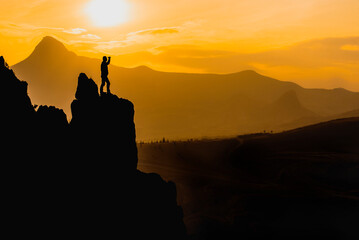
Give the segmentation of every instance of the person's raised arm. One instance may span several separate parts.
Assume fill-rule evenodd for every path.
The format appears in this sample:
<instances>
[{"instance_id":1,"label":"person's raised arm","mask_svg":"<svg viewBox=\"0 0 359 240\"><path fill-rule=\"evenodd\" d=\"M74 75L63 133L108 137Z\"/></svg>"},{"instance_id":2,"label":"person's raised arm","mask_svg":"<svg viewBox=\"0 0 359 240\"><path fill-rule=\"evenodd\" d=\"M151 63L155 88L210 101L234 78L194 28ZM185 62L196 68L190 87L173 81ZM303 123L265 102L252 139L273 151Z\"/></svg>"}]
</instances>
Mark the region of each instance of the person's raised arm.
<instances>
[{"instance_id":1,"label":"person's raised arm","mask_svg":"<svg viewBox=\"0 0 359 240\"><path fill-rule=\"evenodd\" d=\"M111 57L109 56L108 58L107 65L111 64L110 63Z\"/></svg>"}]
</instances>

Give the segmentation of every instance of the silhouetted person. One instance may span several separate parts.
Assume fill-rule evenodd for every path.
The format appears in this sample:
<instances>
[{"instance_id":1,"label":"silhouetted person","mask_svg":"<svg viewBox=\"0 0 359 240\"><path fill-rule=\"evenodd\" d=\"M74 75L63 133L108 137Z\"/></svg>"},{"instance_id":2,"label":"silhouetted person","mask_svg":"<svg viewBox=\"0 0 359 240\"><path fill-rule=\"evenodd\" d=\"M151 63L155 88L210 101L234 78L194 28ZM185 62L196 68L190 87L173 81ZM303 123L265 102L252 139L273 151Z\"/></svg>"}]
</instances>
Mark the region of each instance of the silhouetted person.
<instances>
[{"instance_id":1,"label":"silhouetted person","mask_svg":"<svg viewBox=\"0 0 359 240\"><path fill-rule=\"evenodd\" d=\"M104 56L101 65L101 76L102 82L100 88L100 93L102 96L103 92L103 88L106 83L107 85L107 93L110 93L110 83L108 77L108 66L110 63L111 57L108 58L108 61L106 56Z\"/></svg>"}]
</instances>

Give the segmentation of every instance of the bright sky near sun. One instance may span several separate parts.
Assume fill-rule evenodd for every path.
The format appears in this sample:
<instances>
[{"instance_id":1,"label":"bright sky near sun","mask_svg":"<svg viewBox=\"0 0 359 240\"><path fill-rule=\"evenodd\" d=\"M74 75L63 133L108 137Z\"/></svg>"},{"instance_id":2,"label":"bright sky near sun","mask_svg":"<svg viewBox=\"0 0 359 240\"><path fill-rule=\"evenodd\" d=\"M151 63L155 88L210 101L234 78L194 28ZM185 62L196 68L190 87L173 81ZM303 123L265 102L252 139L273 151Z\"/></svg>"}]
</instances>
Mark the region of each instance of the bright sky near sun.
<instances>
[{"instance_id":1,"label":"bright sky near sun","mask_svg":"<svg viewBox=\"0 0 359 240\"><path fill-rule=\"evenodd\" d=\"M85 6L85 11L91 19L94 25L100 27L111 27L119 25L124 23L128 21L130 12L129 3L123 0L92 0Z\"/></svg>"},{"instance_id":2,"label":"bright sky near sun","mask_svg":"<svg viewBox=\"0 0 359 240\"><path fill-rule=\"evenodd\" d=\"M359 0L353 0L195 0L18 0L0 0L0 55L4 55L10 65L17 63L28 56L43 36L50 35L63 42L69 49L79 55L100 58L104 54L113 56L112 64L128 67L146 65L157 70L170 71L227 73L250 69L281 80L294 81L305 87L321 87L326 88L343 87L359 92Z\"/></svg>"}]
</instances>

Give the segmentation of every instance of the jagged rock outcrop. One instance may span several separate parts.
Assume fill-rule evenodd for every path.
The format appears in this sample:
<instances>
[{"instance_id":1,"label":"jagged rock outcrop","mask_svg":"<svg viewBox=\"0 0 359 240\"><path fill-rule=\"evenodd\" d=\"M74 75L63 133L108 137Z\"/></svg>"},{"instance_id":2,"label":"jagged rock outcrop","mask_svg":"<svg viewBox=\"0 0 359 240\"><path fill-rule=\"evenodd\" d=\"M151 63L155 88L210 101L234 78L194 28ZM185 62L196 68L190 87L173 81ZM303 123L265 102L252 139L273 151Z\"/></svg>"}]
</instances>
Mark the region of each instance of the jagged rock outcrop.
<instances>
[{"instance_id":1,"label":"jagged rock outcrop","mask_svg":"<svg viewBox=\"0 0 359 240\"><path fill-rule=\"evenodd\" d=\"M93 152L89 157L94 158L99 158L103 161L109 162L118 171L127 172L136 170L138 161L137 154L136 138L134 120L134 107L132 103L125 99L119 98L115 95L109 94L105 94L99 97L98 88L95 82L87 77L83 72L79 75L77 91L75 95L76 99L72 102L71 107L73 117L70 124L74 134L74 139L81 138L86 148L92 147L100 150L97 154ZM114 162L113 157L118 157ZM87 151L80 151L81 154Z\"/></svg>"},{"instance_id":2,"label":"jagged rock outcrop","mask_svg":"<svg viewBox=\"0 0 359 240\"><path fill-rule=\"evenodd\" d=\"M28 85L26 81L21 81L17 78L12 70L8 68L7 64L2 56L0 56L0 72L1 86L2 90L0 96L0 100L3 104L1 109L2 115L1 121L8 127L16 127L17 129L29 127L32 124L35 111L27 94L27 89Z\"/></svg>"},{"instance_id":3,"label":"jagged rock outcrop","mask_svg":"<svg viewBox=\"0 0 359 240\"><path fill-rule=\"evenodd\" d=\"M82 171L82 176L88 180L86 187L82 187L83 192L79 195L79 199L84 198L85 205L83 211L86 216L85 232L104 237L105 232L109 236L125 236L132 239L140 239L144 238L155 239L184 239L186 234L181 207L177 206L176 197L176 189L174 183L164 181L158 174L146 174L137 170L137 151L134 118L134 107L131 102L111 94L98 95L98 86L82 72L79 76L77 90L75 95L76 99L72 102L71 107L73 117L70 124L72 135L75 157L81 164L77 171ZM95 210L88 216L87 208L91 208Z\"/></svg>"},{"instance_id":4,"label":"jagged rock outcrop","mask_svg":"<svg viewBox=\"0 0 359 240\"><path fill-rule=\"evenodd\" d=\"M68 128L68 124L67 120L66 115L62 109L59 109L53 106L44 106L42 104L36 112L37 121L37 125L43 130L41 131L45 131L48 133L52 131L64 131Z\"/></svg>"},{"instance_id":5,"label":"jagged rock outcrop","mask_svg":"<svg viewBox=\"0 0 359 240\"><path fill-rule=\"evenodd\" d=\"M13 237L34 237L44 239L57 237L92 238L104 239L109 238L145 239L185 239L186 234L181 207L177 205L175 183L165 181L157 174L147 174L137 170L137 151L135 139L134 107L131 102L111 94L99 96L97 85L84 74L80 74L76 98L71 105L73 116L71 124L67 123L66 116L62 110L51 106L40 106L36 112L27 93L27 83L20 81L6 65L4 60L0 57L0 79L3 89L2 102L7 104L2 110L3 114L1 128L8 133L5 137L11 136L12 140L5 138L3 157L1 163L2 176L5 180L3 190L3 202L4 210L1 214L7 223L3 226Z\"/></svg>"}]
</instances>

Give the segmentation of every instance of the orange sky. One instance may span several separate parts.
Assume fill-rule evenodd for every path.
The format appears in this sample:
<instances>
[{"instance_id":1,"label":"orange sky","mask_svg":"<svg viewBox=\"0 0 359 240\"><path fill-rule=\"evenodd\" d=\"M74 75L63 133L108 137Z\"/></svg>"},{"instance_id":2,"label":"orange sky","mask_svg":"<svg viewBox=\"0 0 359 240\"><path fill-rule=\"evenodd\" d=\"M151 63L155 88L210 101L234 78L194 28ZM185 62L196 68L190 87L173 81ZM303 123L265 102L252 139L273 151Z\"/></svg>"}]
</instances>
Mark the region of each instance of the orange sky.
<instances>
[{"instance_id":1,"label":"orange sky","mask_svg":"<svg viewBox=\"0 0 359 240\"><path fill-rule=\"evenodd\" d=\"M43 36L51 35L64 42L69 49L80 55L100 58L104 53L113 56L112 63L121 66L131 67L144 64L158 70L171 71L228 73L249 69L282 80L293 81L305 87L316 87L327 88L342 87L359 92L359 0L353 0L214 0L122 0L126 2L126 13L111 5L121 0L101 0L108 5L101 9L95 6L98 11L89 10L90 2L97 0L0 0L0 55L4 55L10 65L15 64L28 56ZM117 13L122 13L119 23L107 27L100 24L101 19L116 23ZM109 13L102 17L103 11Z\"/></svg>"}]
</instances>

